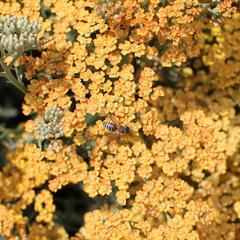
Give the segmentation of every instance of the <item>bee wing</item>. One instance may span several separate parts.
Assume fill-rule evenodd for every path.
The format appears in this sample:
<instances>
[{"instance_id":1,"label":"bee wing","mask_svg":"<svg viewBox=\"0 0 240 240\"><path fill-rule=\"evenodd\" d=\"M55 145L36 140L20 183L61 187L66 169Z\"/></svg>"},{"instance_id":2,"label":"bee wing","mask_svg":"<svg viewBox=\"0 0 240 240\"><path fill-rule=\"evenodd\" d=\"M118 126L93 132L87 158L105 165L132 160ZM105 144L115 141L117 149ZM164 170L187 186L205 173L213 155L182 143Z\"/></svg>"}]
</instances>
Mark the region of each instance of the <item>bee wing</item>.
<instances>
[{"instance_id":1,"label":"bee wing","mask_svg":"<svg viewBox=\"0 0 240 240\"><path fill-rule=\"evenodd\" d=\"M111 132L107 134L109 135L107 136L109 141L119 141L120 137L120 135L116 132L113 133Z\"/></svg>"},{"instance_id":2,"label":"bee wing","mask_svg":"<svg viewBox=\"0 0 240 240\"><path fill-rule=\"evenodd\" d=\"M111 121L118 125L119 125L119 122L117 118L111 114L109 114L109 119L110 117Z\"/></svg>"}]
</instances>

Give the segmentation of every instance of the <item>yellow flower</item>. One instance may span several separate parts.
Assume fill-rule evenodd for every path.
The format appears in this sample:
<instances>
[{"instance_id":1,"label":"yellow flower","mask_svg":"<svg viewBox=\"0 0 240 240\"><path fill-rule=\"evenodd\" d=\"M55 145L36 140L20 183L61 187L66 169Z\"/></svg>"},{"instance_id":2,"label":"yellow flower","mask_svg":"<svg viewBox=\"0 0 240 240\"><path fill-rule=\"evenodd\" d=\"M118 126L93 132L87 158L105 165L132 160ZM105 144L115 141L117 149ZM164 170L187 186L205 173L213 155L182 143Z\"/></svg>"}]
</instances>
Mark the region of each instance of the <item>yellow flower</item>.
<instances>
[{"instance_id":1,"label":"yellow flower","mask_svg":"<svg viewBox=\"0 0 240 240\"><path fill-rule=\"evenodd\" d=\"M3 236L9 237L11 234L12 230L14 226L14 216L12 211L7 209L4 205L0 205L0 234Z\"/></svg>"},{"instance_id":2,"label":"yellow flower","mask_svg":"<svg viewBox=\"0 0 240 240\"><path fill-rule=\"evenodd\" d=\"M36 217L36 221L38 222L42 222L42 221L47 223L51 222L53 217L53 213L55 212L55 205L53 204L53 200L52 196L50 192L46 190L42 190L36 197L35 199L34 210L38 212L38 216Z\"/></svg>"}]
</instances>

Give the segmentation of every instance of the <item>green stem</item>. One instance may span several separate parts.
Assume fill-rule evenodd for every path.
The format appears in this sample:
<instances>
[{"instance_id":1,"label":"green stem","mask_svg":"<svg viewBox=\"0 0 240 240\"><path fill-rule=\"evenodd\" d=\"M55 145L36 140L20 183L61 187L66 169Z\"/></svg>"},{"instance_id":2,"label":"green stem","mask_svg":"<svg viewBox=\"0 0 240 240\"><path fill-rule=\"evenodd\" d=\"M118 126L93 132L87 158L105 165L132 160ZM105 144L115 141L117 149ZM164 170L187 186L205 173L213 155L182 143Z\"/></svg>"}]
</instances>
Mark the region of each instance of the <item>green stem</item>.
<instances>
[{"instance_id":1,"label":"green stem","mask_svg":"<svg viewBox=\"0 0 240 240\"><path fill-rule=\"evenodd\" d=\"M6 78L6 74L4 72L0 72L0 77L2 77Z\"/></svg>"},{"instance_id":2,"label":"green stem","mask_svg":"<svg viewBox=\"0 0 240 240\"><path fill-rule=\"evenodd\" d=\"M11 69L16 61L22 54L22 52L18 52L13 58L11 62L8 66L9 69Z\"/></svg>"},{"instance_id":3,"label":"green stem","mask_svg":"<svg viewBox=\"0 0 240 240\"><path fill-rule=\"evenodd\" d=\"M25 86L18 81L11 72L7 65L6 65L2 59L1 58L0 63L1 65L5 74L5 77L16 87L23 93L25 94L26 93L26 89Z\"/></svg>"}]
</instances>

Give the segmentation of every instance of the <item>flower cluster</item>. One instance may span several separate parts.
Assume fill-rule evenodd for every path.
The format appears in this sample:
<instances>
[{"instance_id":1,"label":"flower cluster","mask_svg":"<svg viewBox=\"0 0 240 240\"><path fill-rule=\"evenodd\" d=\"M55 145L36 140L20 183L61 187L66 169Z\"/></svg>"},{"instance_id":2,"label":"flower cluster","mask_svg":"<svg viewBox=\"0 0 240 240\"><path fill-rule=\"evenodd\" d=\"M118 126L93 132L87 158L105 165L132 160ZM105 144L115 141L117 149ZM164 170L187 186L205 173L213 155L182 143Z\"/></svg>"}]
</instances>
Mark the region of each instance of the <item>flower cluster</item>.
<instances>
[{"instance_id":1,"label":"flower cluster","mask_svg":"<svg viewBox=\"0 0 240 240\"><path fill-rule=\"evenodd\" d=\"M39 212L39 214L36 219L37 222L42 222L40 221L47 222L51 222L53 217L53 213L55 212L55 206L53 203L53 201L52 196L50 192L46 190L43 190L36 196L35 201L35 207L34 205L35 211Z\"/></svg>"},{"instance_id":2,"label":"flower cluster","mask_svg":"<svg viewBox=\"0 0 240 240\"><path fill-rule=\"evenodd\" d=\"M37 131L40 135L39 139L40 143L40 147L42 147L43 142L46 140L52 140L53 142L54 143L50 143L48 147L53 148L52 145L56 145L54 147L54 151L59 152L60 150L60 144L58 143L58 139L62 137L63 137L64 134L62 128L63 120L59 120L59 116L60 118L63 114L63 112L61 109L57 108L52 108L48 110L45 113L44 117L40 119L39 123L36 126L35 131Z\"/></svg>"},{"instance_id":3,"label":"flower cluster","mask_svg":"<svg viewBox=\"0 0 240 240\"><path fill-rule=\"evenodd\" d=\"M240 13L236 13L231 19L227 19L224 23L223 27L217 26L213 26L209 35L206 36L206 40L208 43L203 46L205 53L203 56L203 61L205 65L209 67L210 77L209 75L209 80L216 86L220 88L225 88L240 83L240 77L239 70L240 66L239 57L239 50L240 45L238 40L240 36L240 32L237 26L239 25L240 21Z\"/></svg>"},{"instance_id":4,"label":"flower cluster","mask_svg":"<svg viewBox=\"0 0 240 240\"><path fill-rule=\"evenodd\" d=\"M36 21L32 23L29 21L27 16L23 16L19 17L15 16L6 15L0 19L0 64L2 68L3 72L0 72L1 77L5 78L22 92L25 93L26 89L23 83L23 80L19 78L17 73L17 78L13 75L11 71L15 64L18 58L25 52L29 50L35 49L40 46L40 42L38 34L41 30L41 27Z\"/></svg>"},{"instance_id":5,"label":"flower cluster","mask_svg":"<svg viewBox=\"0 0 240 240\"><path fill-rule=\"evenodd\" d=\"M21 57L19 63L24 65L27 89L22 110L26 116L39 116L24 123L26 133L36 137L32 142L24 141L6 155L6 163L0 171L0 235L16 239L61 239L65 240L106 239L130 240L215 239L236 240L240 229L239 224L240 186L239 182L240 164L240 124L239 111L240 103L238 69L238 28L239 16L236 1L192 1L174 0L170 1L118 0L114 1L100 0L45 0L43 1L0 3L3 14L22 15L37 19L45 31L44 39L51 37L52 41L39 48L39 54L31 54ZM68 197L60 201L61 192L72 187L96 200L93 205L89 199L86 213ZM131 132L126 134L113 133L104 127L104 121L109 121L118 126L128 126ZM76 207L63 221L61 210ZM81 213L71 222L68 217ZM68 223L78 227L69 231ZM84 223L79 224L84 216Z\"/></svg>"},{"instance_id":6,"label":"flower cluster","mask_svg":"<svg viewBox=\"0 0 240 240\"><path fill-rule=\"evenodd\" d=\"M14 217L12 211L9 211L4 205L0 205L0 236L7 236L7 237L11 235L11 232L13 228L14 222Z\"/></svg>"},{"instance_id":7,"label":"flower cluster","mask_svg":"<svg viewBox=\"0 0 240 240\"><path fill-rule=\"evenodd\" d=\"M41 26L36 22L30 23L26 16L23 16L19 17L6 15L0 19L0 50L4 53L5 51L10 54L15 55L28 50L31 49L36 48L40 46L40 42L38 37L37 35L41 30Z\"/></svg>"}]
</instances>

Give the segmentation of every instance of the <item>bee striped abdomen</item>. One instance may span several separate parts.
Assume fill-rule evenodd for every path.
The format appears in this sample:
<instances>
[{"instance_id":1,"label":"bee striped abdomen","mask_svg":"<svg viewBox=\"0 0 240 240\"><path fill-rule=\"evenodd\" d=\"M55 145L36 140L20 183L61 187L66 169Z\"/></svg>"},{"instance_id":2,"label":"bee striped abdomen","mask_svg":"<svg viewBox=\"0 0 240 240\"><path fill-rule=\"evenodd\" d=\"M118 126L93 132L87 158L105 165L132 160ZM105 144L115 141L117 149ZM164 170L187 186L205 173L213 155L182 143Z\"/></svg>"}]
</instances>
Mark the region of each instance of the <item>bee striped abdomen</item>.
<instances>
[{"instance_id":1,"label":"bee striped abdomen","mask_svg":"<svg viewBox=\"0 0 240 240\"><path fill-rule=\"evenodd\" d=\"M109 131L114 132L118 129L117 128L116 124L115 124L111 122L107 122L107 121L103 123L104 127Z\"/></svg>"},{"instance_id":2,"label":"bee striped abdomen","mask_svg":"<svg viewBox=\"0 0 240 240\"><path fill-rule=\"evenodd\" d=\"M122 126L119 126L118 130L120 134L129 134L130 132L130 128L129 127L125 125L120 125Z\"/></svg>"}]
</instances>

